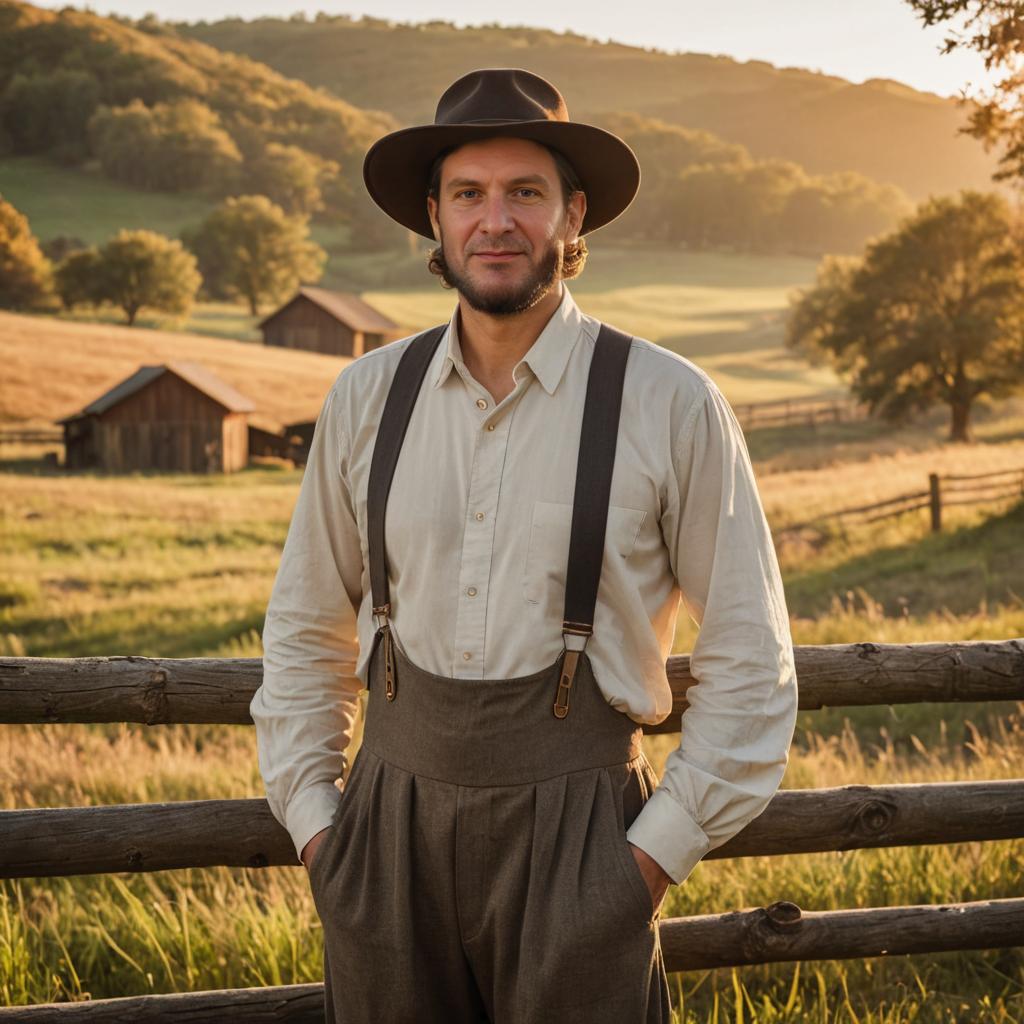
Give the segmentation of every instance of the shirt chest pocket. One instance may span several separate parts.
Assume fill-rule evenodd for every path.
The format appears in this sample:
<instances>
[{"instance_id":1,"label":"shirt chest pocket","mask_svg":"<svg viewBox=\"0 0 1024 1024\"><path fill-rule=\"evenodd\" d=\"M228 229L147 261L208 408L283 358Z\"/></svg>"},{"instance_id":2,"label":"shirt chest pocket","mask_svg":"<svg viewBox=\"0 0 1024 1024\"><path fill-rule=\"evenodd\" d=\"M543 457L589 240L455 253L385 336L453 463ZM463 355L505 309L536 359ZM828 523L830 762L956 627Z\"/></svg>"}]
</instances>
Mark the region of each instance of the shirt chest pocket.
<instances>
[{"instance_id":1,"label":"shirt chest pocket","mask_svg":"<svg viewBox=\"0 0 1024 1024\"><path fill-rule=\"evenodd\" d=\"M522 577L523 594L526 601L536 604L543 603L547 594L560 602L564 600L573 506L567 503L536 501L533 509L527 554ZM626 558L632 552L647 512L643 510L620 506L609 505L605 538L605 559L616 556Z\"/></svg>"}]
</instances>

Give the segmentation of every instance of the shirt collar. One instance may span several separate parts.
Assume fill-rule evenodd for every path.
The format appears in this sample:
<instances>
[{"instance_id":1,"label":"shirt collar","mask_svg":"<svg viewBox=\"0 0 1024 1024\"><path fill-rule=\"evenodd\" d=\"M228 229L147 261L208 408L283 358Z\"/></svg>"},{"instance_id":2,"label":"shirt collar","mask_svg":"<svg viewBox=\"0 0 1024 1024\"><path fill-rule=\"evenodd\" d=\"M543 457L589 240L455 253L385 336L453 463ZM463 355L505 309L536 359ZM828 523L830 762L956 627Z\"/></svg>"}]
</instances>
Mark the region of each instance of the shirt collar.
<instances>
[{"instance_id":1,"label":"shirt collar","mask_svg":"<svg viewBox=\"0 0 1024 1024\"><path fill-rule=\"evenodd\" d=\"M584 325L584 317L563 281L561 302L531 347L516 368L526 363L549 395L554 394ZM447 344L438 347L442 354L439 366L433 381L433 387L438 388L445 382L454 367L461 373L468 373L463 360L458 335L458 307L456 307L445 333Z\"/></svg>"}]
</instances>

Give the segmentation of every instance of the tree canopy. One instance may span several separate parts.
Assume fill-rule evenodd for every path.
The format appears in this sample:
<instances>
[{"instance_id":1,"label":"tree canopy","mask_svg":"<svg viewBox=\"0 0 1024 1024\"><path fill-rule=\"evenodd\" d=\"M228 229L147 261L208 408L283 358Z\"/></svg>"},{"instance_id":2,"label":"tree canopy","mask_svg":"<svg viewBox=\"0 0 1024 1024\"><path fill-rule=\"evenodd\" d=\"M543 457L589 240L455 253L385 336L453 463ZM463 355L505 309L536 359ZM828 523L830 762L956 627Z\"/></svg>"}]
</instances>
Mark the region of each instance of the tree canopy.
<instances>
[{"instance_id":1,"label":"tree canopy","mask_svg":"<svg viewBox=\"0 0 1024 1024\"><path fill-rule=\"evenodd\" d=\"M950 408L950 440L970 440L970 410L979 396L1002 397L1024 387L1024 252L1021 225L999 194L964 190L954 197L932 197L895 231L870 243L862 257L828 257L820 264L816 285L798 294L787 327L786 343L816 361L828 360L872 411L894 421L942 402Z\"/></svg>"},{"instance_id":2,"label":"tree canopy","mask_svg":"<svg viewBox=\"0 0 1024 1024\"><path fill-rule=\"evenodd\" d=\"M63 303L69 307L79 304L99 305L107 301L123 310L129 325L133 325L143 307L181 316L189 311L201 283L194 256L183 247L180 241L146 230L122 230L101 246L71 252L57 268L57 282Z\"/></svg>"},{"instance_id":3,"label":"tree canopy","mask_svg":"<svg viewBox=\"0 0 1024 1024\"><path fill-rule=\"evenodd\" d=\"M326 259L324 250L308 238L308 226L305 217L291 216L264 195L246 195L228 198L216 208L196 230L185 234L185 242L196 255L203 277L205 290L212 297L245 299L252 315L258 315L261 306L268 302L281 300L301 282L312 283L320 279Z\"/></svg>"},{"instance_id":4,"label":"tree canopy","mask_svg":"<svg viewBox=\"0 0 1024 1024\"><path fill-rule=\"evenodd\" d=\"M38 242L30 229L27 217L0 195L0 307L16 309L43 309L51 303L53 291L52 266L41 250Z\"/></svg>"}]
</instances>

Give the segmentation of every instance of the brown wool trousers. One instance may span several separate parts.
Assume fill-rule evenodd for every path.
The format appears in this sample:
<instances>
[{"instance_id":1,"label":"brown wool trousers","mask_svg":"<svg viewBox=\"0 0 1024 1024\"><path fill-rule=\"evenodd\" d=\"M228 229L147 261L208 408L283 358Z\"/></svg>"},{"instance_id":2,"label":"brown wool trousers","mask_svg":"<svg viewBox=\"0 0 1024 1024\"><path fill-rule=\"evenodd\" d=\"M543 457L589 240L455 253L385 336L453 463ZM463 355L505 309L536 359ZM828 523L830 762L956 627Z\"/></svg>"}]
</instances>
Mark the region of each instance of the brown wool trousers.
<instances>
[{"instance_id":1,"label":"brown wool trousers","mask_svg":"<svg viewBox=\"0 0 1024 1024\"><path fill-rule=\"evenodd\" d=\"M420 670L396 645L396 700L386 701L380 644L371 659L369 696L363 739L330 830L310 867L310 885L323 928L326 1021L345 1024L668 1024L672 1012L657 923L650 895L624 834L658 781L640 749L641 728L603 699L585 654L579 662L568 717L559 721L552 712L561 660L537 674L509 679L463 680Z\"/></svg>"}]
</instances>

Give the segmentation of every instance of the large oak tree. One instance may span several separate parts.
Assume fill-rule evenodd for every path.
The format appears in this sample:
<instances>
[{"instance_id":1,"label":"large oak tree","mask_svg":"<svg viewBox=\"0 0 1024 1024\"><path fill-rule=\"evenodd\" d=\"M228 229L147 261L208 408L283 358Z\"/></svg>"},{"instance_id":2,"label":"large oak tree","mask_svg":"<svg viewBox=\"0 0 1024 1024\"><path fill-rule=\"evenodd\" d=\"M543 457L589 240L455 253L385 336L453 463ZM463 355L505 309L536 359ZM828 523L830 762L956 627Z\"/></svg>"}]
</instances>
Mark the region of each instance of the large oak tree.
<instances>
[{"instance_id":1,"label":"large oak tree","mask_svg":"<svg viewBox=\"0 0 1024 1024\"><path fill-rule=\"evenodd\" d=\"M787 327L786 343L815 361L829 361L871 411L893 422L942 402L950 408L950 440L970 441L970 413L978 396L1003 397L1024 387L1024 258L1019 225L1000 194L963 190L956 197L932 197L895 231L870 243L862 257L831 257L822 262L815 285L797 295Z\"/></svg>"}]
</instances>

